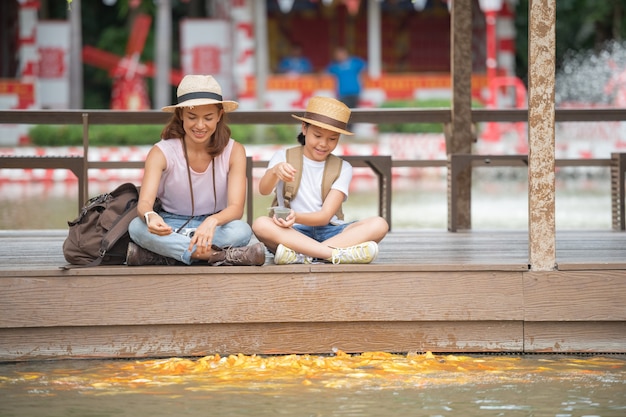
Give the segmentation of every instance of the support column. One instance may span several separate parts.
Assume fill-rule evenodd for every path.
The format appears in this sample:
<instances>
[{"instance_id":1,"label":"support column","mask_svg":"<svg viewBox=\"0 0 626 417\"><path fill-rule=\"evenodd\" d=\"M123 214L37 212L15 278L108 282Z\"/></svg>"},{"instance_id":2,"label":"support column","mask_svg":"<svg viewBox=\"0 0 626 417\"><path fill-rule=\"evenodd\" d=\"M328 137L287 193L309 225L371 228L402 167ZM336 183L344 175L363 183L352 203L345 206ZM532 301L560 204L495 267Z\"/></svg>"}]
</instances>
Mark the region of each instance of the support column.
<instances>
[{"instance_id":1,"label":"support column","mask_svg":"<svg viewBox=\"0 0 626 417\"><path fill-rule=\"evenodd\" d=\"M556 269L555 204L555 40L556 0L531 0L529 4L529 106L528 119L529 163L528 169L529 189L529 260L532 271L548 271Z\"/></svg>"},{"instance_id":2,"label":"support column","mask_svg":"<svg viewBox=\"0 0 626 417\"><path fill-rule=\"evenodd\" d=\"M446 151L450 165L450 155L461 153L467 154L471 153L472 135L471 104L471 86L472 64L471 54L472 48L472 0L453 0L451 11L451 67L452 87L451 124L446 126ZM472 172L471 165L460 172L457 179L458 189L458 195L452 195L450 175L452 171L449 165L448 170L448 230L471 229L471 182ZM456 218L452 218L454 214Z\"/></svg>"},{"instance_id":3,"label":"support column","mask_svg":"<svg viewBox=\"0 0 626 417\"><path fill-rule=\"evenodd\" d=\"M377 0L368 0L367 6L368 8L367 18L368 34L368 61L367 65L369 77L373 79L379 79L382 72L381 31L381 2Z\"/></svg>"},{"instance_id":4,"label":"support column","mask_svg":"<svg viewBox=\"0 0 626 417\"><path fill-rule=\"evenodd\" d=\"M266 108L266 100L267 82L269 70L268 58L269 54L268 41L267 18L267 8L265 1L261 1L251 0L254 18L254 28L255 54L254 52L256 79L256 89L257 109L262 110Z\"/></svg>"},{"instance_id":5,"label":"support column","mask_svg":"<svg viewBox=\"0 0 626 417\"><path fill-rule=\"evenodd\" d=\"M70 31L69 71L69 79L70 83L69 96L69 105L70 109L80 109L84 107L83 98L83 72L82 67L83 63L82 56L82 9L81 0L73 0L69 9Z\"/></svg>"},{"instance_id":6,"label":"support column","mask_svg":"<svg viewBox=\"0 0 626 417\"><path fill-rule=\"evenodd\" d=\"M154 87L154 92L153 109L159 109L172 103L171 96L171 86L170 82L171 64L172 38L172 8L170 0L156 0L153 2L157 5L155 39L156 71Z\"/></svg>"}]
</instances>

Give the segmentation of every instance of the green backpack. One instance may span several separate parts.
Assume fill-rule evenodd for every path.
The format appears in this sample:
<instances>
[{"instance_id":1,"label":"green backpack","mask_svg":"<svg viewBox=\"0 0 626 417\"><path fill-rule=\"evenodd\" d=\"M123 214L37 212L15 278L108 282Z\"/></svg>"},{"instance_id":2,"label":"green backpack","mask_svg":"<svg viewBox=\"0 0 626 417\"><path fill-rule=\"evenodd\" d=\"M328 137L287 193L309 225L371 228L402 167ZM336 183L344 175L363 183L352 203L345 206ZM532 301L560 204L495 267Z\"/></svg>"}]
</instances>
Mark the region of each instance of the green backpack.
<instances>
[{"instance_id":1,"label":"green backpack","mask_svg":"<svg viewBox=\"0 0 626 417\"><path fill-rule=\"evenodd\" d=\"M286 161L296 169L296 174L293 181L284 182L283 198L285 207L290 208L290 202L296 197L301 180L303 164L303 145L286 149ZM330 154L325 163L323 178L321 189L321 195L323 201L330 191L333 184L340 175L343 161L340 157ZM343 221L344 217L341 205L335 215ZM277 196L275 195L273 200L272 207L278 206ZM273 212L270 212L269 216L273 216Z\"/></svg>"}]
</instances>

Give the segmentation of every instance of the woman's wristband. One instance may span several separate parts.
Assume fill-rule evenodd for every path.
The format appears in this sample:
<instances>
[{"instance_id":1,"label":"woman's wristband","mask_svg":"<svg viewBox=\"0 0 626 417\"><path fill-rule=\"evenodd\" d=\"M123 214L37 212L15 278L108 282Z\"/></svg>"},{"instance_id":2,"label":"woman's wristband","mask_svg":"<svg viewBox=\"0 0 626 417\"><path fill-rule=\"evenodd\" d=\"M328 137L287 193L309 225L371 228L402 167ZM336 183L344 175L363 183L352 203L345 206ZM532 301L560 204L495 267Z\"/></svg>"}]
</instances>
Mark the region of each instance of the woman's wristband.
<instances>
[{"instance_id":1,"label":"woman's wristband","mask_svg":"<svg viewBox=\"0 0 626 417\"><path fill-rule=\"evenodd\" d=\"M146 225L149 223L149 215L152 214L158 214L154 211L147 211L149 212L144 213L144 217Z\"/></svg>"}]
</instances>

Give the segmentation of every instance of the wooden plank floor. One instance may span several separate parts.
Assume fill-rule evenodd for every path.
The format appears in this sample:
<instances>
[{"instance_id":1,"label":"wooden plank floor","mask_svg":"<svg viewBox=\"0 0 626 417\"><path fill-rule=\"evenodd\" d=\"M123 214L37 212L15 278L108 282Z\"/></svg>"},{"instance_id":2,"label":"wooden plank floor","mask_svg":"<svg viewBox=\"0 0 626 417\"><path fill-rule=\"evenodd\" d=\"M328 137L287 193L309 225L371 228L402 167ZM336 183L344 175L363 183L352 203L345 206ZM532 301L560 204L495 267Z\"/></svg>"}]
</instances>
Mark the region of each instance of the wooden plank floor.
<instances>
[{"instance_id":1,"label":"wooden plank floor","mask_svg":"<svg viewBox=\"0 0 626 417\"><path fill-rule=\"evenodd\" d=\"M495 267L510 269L528 269L528 233L524 231L475 231L451 233L439 230L404 230L391 232L381 243L379 256L372 265L415 265L427 268L437 267L471 269L487 269ZM559 270L582 268L600 269L604 268L617 269L626 269L626 233L610 231L568 231L557 232L557 261ZM14 270L53 268L66 264L62 254L62 244L67 232L63 230L0 230L0 272Z\"/></svg>"},{"instance_id":2,"label":"wooden plank floor","mask_svg":"<svg viewBox=\"0 0 626 417\"><path fill-rule=\"evenodd\" d=\"M65 264L61 250L66 231L0 231L0 361L67 358L115 358L181 356L197 356L214 353L226 354L327 353L337 348L347 352L381 351L486 352L626 352L626 234L612 231L565 231L557 233L557 270L545 272L528 270L528 237L525 231L479 231L452 233L444 231L393 231L381 242L379 259L369 265L273 265L270 257L263 267L213 267L209 266L137 267L118 266L65 270L58 268Z\"/></svg>"}]
</instances>

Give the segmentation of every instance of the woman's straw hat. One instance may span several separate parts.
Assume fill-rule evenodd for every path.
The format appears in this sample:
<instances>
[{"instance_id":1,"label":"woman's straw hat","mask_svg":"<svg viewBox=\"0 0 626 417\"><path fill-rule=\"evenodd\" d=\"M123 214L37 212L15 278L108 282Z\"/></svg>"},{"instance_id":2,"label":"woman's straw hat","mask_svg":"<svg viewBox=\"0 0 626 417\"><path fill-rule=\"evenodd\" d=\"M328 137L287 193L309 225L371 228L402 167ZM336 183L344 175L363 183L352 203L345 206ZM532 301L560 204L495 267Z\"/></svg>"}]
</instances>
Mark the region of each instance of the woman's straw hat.
<instances>
[{"instance_id":1,"label":"woman's straw hat","mask_svg":"<svg viewBox=\"0 0 626 417\"><path fill-rule=\"evenodd\" d=\"M292 117L307 123L336 132L348 135L353 135L353 133L346 130L351 111L345 104L333 98L316 96L311 98L308 103L306 108L305 113L302 117L294 115Z\"/></svg>"},{"instance_id":2,"label":"woman's straw hat","mask_svg":"<svg viewBox=\"0 0 626 417\"><path fill-rule=\"evenodd\" d=\"M177 89L177 100L179 104L163 107L162 110L168 112L174 112L177 107L189 107L206 105L211 104L222 104L225 112L232 112L238 108L238 103L234 101L223 100L221 87L214 77L209 75L186 75L180 83Z\"/></svg>"}]
</instances>

